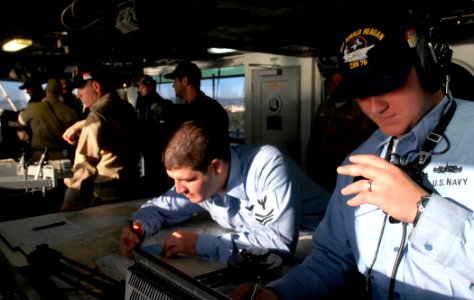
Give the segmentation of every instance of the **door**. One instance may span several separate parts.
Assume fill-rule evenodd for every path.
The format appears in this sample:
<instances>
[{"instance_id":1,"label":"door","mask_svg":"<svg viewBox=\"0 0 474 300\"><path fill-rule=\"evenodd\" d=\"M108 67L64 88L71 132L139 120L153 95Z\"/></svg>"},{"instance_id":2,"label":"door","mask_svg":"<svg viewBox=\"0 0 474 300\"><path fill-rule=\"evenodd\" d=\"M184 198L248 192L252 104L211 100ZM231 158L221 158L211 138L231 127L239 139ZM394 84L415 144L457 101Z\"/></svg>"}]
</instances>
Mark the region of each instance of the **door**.
<instances>
[{"instance_id":1,"label":"door","mask_svg":"<svg viewBox=\"0 0 474 300\"><path fill-rule=\"evenodd\" d=\"M300 85L300 66L291 66L285 67L261 70L257 69L252 71L252 123L254 126L256 142L263 144L270 144L275 146L285 153L291 156L295 161L300 162L300 134L299 130L300 118L300 99L299 95Z\"/></svg>"}]
</instances>

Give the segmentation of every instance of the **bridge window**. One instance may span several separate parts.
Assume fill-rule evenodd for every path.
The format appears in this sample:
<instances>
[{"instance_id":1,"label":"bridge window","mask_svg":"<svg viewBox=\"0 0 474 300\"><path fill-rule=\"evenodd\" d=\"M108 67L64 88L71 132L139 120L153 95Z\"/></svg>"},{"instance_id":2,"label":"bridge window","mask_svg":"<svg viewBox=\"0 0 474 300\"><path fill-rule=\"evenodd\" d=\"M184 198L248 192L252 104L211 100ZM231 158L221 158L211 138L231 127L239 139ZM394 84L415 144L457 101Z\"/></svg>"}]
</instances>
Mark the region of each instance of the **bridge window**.
<instances>
[{"instance_id":1,"label":"bridge window","mask_svg":"<svg viewBox=\"0 0 474 300\"><path fill-rule=\"evenodd\" d=\"M230 135L233 141L239 143L243 143L245 138L244 122L245 108L244 102L245 92L245 87L244 66L238 66L236 67L229 67L209 69L202 70L203 78L201 82L201 90L208 96L215 99L225 108L229 115L230 129ZM163 79L163 81L157 80L157 92L164 98L169 99L176 103L177 101L171 80Z\"/></svg>"},{"instance_id":2,"label":"bridge window","mask_svg":"<svg viewBox=\"0 0 474 300\"><path fill-rule=\"evenodd\" d=\"M26 92L26 90L20 90L19 87L24 83L20 81L0 80L0 110L5 111L3 110L18 111L25 107L29 100L29 96Z\"/></svg>"}]
</instances>

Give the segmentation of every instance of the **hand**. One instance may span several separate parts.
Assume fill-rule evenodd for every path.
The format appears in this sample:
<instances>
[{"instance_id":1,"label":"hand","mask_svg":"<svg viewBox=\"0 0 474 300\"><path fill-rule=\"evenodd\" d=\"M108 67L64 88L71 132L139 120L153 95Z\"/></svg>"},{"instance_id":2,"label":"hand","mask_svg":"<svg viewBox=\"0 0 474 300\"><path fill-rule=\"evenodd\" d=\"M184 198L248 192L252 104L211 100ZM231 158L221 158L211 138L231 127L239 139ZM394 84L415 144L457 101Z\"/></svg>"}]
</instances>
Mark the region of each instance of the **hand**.
<instances>
[{"instance_id":1,"label":"hand","mask_svg":"<svg viewBox=\"0 0 474 300\"><path fill-rule=\"evenodd\" d=\"M144 230L141 225L139 228L139 232L135 233L130 229L130 225L122 229L121 238L120 237L121 250L121 254L126 257L131 259L132 257L131 250L135 247L140 244L144 235Z\"/></svg>"},{"instance_id":2,"label":"hand","mask_svg":"<svg viewBox=\"0 0 474 300\"><path fill-rule=\"evenodd\" d=\"M26 130L20 128L19 127L16 131L18 137L20 141L24 142L28 142L30 139L30 137Z\"/></svg>"},{"instance_id":3,"label":"hand","mask_svg":"<svg viewBox=\"0 0 474 300\"><path fill-rule=\"evenodd\" d=\"M354 155L348 158L352 164L338 167L337 172L342 175L359 176L366 178L361 180L356 181L344 187L340 192L344 195L350 195L355 194L355 196L346 203L351 206L359 206L363 204L372 204L378 207L393 218L403 222L410 223L414 221L417 210L417 203L423 195L429 194L416 183L402 170L398 167L375 155Z\"/></svg>"},{"instance_id":4,"label":"hand","mask_svg":"<svg viewBox=\"0 0 474 300\"><path fill-rule=\"evenodd\" d=\"M174 256L179 253L183 253L194 256L196 255L196 243L198 235L197 233L184 231L179 230L179 231L174 232L169 236L167 238L164 244L163 249L165 258L170 258Z\"/></svg>"},{"instance_id":5,"label":"hand","mask_svg":"<svg viewBox=\"0 0 474 300\"><path fill-rule=\"evenodd\" d=\"M85 120L83 120L77 122L65 130L65 131L62 136L65 141L72 145L76 144L81 131L85 124Z\"/></svg>"},{"instance_id":6,"label":"hand","mask_svg":"<svg viewBox=\"0 0 474 300\"><path fill-rule=\"evenodd\" d=\"M257 299L264 300L277 300L279 299L278 295L271 290L269 289L263 288L259 288L256 292L253 298L251 298L254 288L254 284L248 283L244 283L229 293L229 295L232 299L237 300L245 300L252 299L259 300Z\"/></svg>"}]
</instances>

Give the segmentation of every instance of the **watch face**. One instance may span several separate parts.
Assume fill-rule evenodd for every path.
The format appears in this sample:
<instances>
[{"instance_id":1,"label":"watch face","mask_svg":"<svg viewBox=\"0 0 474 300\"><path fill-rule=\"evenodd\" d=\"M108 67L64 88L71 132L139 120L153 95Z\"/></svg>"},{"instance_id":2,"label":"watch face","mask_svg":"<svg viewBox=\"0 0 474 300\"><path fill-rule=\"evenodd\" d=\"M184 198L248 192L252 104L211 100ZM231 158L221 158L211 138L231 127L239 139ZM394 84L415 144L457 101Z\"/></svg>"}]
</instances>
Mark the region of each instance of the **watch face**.
<instances>
[{"instance_id":1,"label":"watch face","mask_svg":"<svg viewBox=\"0 0 474 300\"><path fill-rule=\"evenodd\" d=\"M422 212L423 212L424 208L424 207L421 201L420 200L417 204L417 208L419 213Z\"/></svg>"},{"instance_id":2,"label":"watch face","mask_svg":"<svg viewBox=\"0 0 474 300\"><path fill-rule=\"evenodd\" d=\"M418 203L418 211L421 212L425 209L431 197L431 195L425 195L424 197L423 195Z\"/></svg>"}]
</instances>

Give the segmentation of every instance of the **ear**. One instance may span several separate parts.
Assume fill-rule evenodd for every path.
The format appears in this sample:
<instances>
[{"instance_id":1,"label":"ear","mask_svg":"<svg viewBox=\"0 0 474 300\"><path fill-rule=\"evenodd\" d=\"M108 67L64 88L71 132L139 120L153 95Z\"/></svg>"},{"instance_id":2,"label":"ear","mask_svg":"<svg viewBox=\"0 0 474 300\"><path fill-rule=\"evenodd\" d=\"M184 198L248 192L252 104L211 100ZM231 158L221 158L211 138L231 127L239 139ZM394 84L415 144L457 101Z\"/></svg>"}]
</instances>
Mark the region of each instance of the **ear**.
<instances>
[{"instance_id":1,"label":"ear","mask_svg":"<svg viewBox=\"0 0 474 300\"><path fill-rule=\"evenodd\" d=\"M95 91L99 93L101 90L101 85L99 84L100 83L94 80L92 80L91 83L92 83L92 87Z\"/></svg>"},{"instance_id":2,"label":"ear","mask_svg":"<svg viewBox=\"0 0 474 300\"><path fill-rule=\"evenodd\" d=\"M217 175L221 174L223 171L223 161L219 159L213 159L210 164L210 172L212 172Z\"/></svg>"},{"instance_id":3,"label":"ear","mask_svg":"<svg viewBox=\"0 0 474 300\"><path fill-rule=\"evenodd\" d=\"M186 76L184 76L181 80L183 86L187 86L189 82L188 77Z\"/></svg>"}]
</instances>

